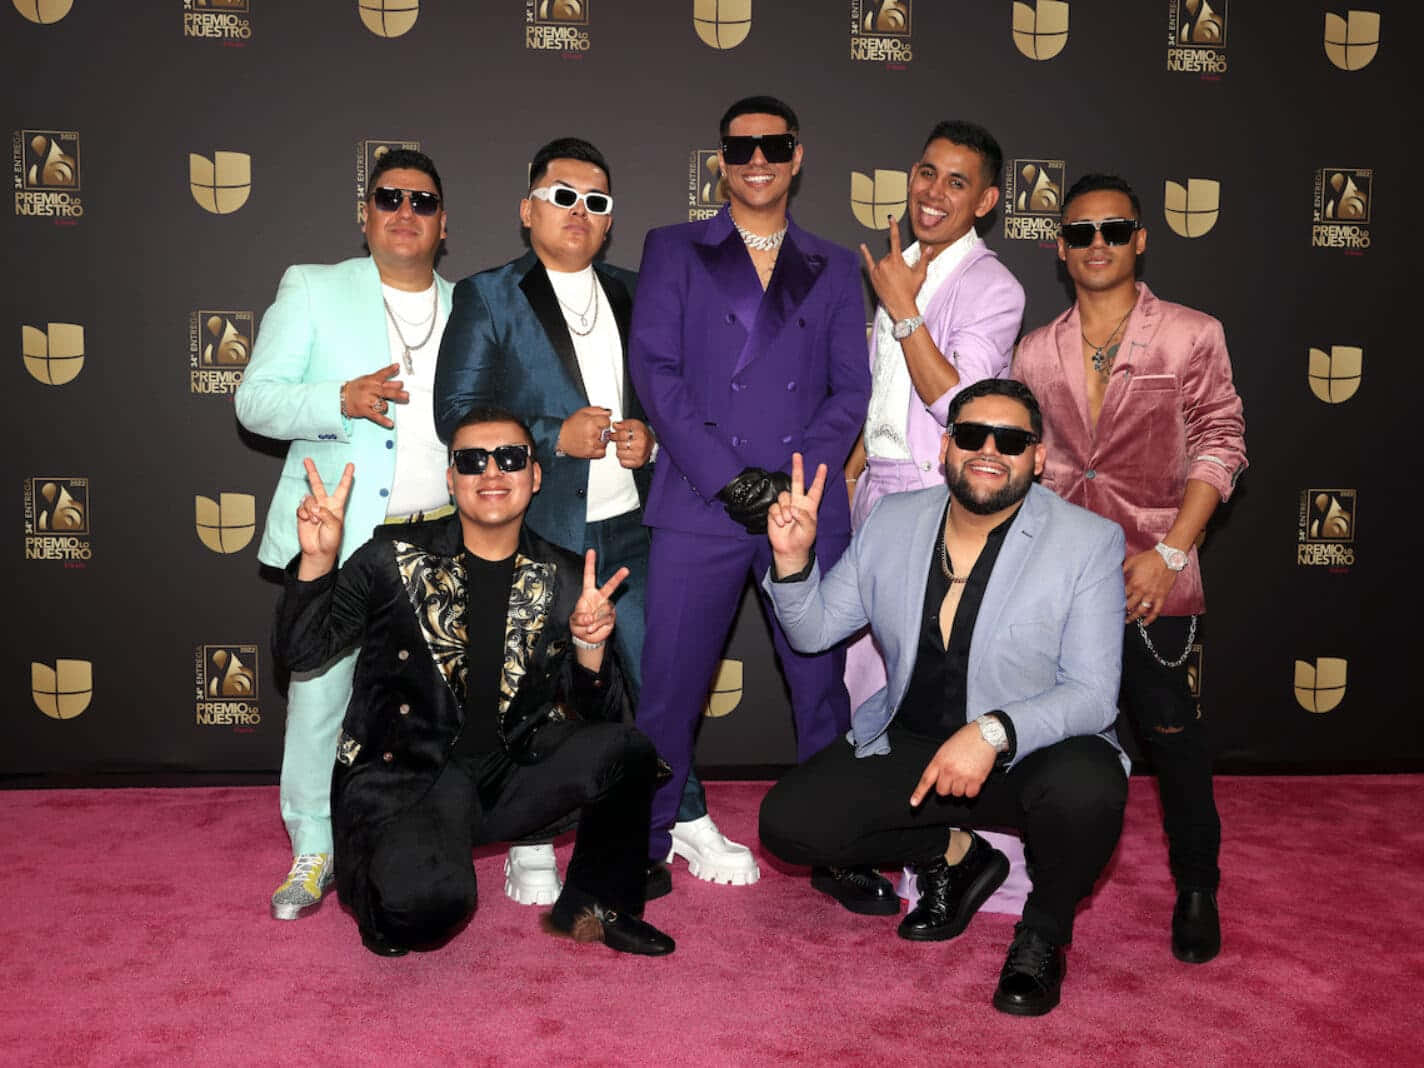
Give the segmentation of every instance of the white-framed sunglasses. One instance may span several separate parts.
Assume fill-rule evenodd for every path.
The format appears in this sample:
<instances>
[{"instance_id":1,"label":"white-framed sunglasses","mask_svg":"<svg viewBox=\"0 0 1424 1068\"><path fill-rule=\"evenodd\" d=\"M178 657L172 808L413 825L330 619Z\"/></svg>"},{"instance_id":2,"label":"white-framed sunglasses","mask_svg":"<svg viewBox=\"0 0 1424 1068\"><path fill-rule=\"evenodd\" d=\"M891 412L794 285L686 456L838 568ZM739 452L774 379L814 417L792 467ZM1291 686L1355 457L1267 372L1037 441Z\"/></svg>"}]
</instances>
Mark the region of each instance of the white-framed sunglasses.
<instances>
[{"instance_id":1,"label":"white-framed sunglasses","mask_svg":"<svg viewBox=\"0 0 1424 1068\"><path fill-rule=\"evenodd\" d=\"M589 214L602 216L611 214L613 209L613 199L610 194L598 191L589 191L581 193L571 187L564 185L554 185L531 189L528 193L530 197L548 202L566 210L571 209L582 199Z\"/></svg>"}]
</instances>

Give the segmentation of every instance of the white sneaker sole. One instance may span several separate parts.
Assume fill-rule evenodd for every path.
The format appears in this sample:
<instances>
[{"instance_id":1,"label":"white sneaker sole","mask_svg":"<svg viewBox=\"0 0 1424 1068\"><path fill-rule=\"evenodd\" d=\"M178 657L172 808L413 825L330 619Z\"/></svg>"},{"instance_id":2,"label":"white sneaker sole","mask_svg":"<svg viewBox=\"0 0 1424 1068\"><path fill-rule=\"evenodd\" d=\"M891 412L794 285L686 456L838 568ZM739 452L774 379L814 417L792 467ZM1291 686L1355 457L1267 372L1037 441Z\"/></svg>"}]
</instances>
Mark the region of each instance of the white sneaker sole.
<instances>
[{"instance_id":1,"label":"white sneaker sole","mask_svg":"<svg viewBox=\"0 0 1424 1068\"><path fill-rule=\"evenodd\" d=\"M675 837L667 858L669 864L675 856L680 856L687 860L689 873L696 878L716 884L742 886L755 884L760 878L759 867L753 859L748 863L720 866L707 862L694 847L680 842Z\"/></svg>"},{"instance_id":2,"label":"white sneaker sole","mask_svg":"<svg viewBox=\"0 0 1424 1068\"><path fill-rule=\"evenodd\" d=\"M271 915L274 920L285 921L292 921L301 918L304 912L315 908L322 902L319 900L307 905L280 904L272 903L270 907Z\"/></svg>"},{"instance_id":3,"label":"white sneaker sole","mask_svg":"<svg viewBox=\"0 0 1424 1068\"><path fill-rule=\"evenodd\" d=\"M506 858L504 868L506 879L504 889L506 896L518 904L537 906L554 904L561 890L561 884L557 878L550 880L542 878L536 882L521 877L517 879L511 876L511 862Z\"/></svg>"}]
</instances>

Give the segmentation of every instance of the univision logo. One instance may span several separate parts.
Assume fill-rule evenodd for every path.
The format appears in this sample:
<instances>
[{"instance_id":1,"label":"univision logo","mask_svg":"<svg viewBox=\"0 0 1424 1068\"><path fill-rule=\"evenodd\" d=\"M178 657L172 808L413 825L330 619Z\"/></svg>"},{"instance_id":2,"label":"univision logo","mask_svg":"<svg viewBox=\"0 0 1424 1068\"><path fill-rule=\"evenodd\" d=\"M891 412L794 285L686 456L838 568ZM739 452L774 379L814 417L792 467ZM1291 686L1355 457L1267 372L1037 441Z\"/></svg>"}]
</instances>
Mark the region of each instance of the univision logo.
<instances>
[{"instance_id":1,"label":"univision logo","mask_svg":"<svg viewBox=\"0 0 1424 1068\"><path fill-rule=\"evenodd\" d=\"M1339 404L1353 397L1361 384L1362 375L1363 351L1361 347L1337 345L1331 347L1328 353L1315 347L1309 348L1307 377L1310 389L1317 398L1328 404Z\"/></svg>"},{"instance_id":2,"label":"univision logo","mask_svg":"<svg viewBox=\"0 0 1424 1068\"><path fill-rule=\"evenodd\" d=\"M189 153L190 190L197 204L206 211L216 214L228 214L238 211L247 201L251 191L251 157L247 153L228 151L216 151L211 159L195 153Z\"/></svg>"},{"instance_id":3,"label":"univision logo","mask_svg":"<svg viewBox=\"0 0 1424 1068\"><path fill-rule=\"evenodd\" d=\"M1348 662L1345 658L1319 657L1313 663L1300 660L1294 661L1294 694L1298 703L1305 711L1318 714L1331 711L1339 705L1345 696L1347 686Z\"/></svg>"},{"instance_id":4,"label":"univision logo","mask_svg":"<svg viewBox=\"0 0 1424 1068\"><path fill-rule=\"evenodd\" d=\"M1220 183L1214 179L1188 178L1185 186L1173 180L1165 181L1164 198L1164 213L1167 224L1174 233L1185 238L1198 238L1211 231L1218 219L1220 206Z\"/></svg>"},{"instance_id":5,"label":"univision logo","mask_svg":"<svg viewBox=\"0 0 1424 1068\"><path fill-rule=\"evenodd\" d=\"M742 43L750 33L752 18L752 0L693 0L693 25L698 38L709 47L719 50L731 49Z\"/></svg>"},{"instance_id":6,"label":"univision logo","mask_svg":"<svg viewBox=\"0 0 1424 1068\"><path fill-rule=\"evenodd\" d=\"M413 27L419 16L419 0L358 0L357 5L362 24L374 35L384 38L401 37Z\"/></svg>"},{"instance_id":7,"label":"univision logo","mask_svg":"<svg viewBox=\"0 0 1424 1068\"><path fill-rule=\"evenodd\" d=\"M743 695L744 673L742 660L724 659L720 663L708 693L704 714L707 718L718 718L726 716L733 712L739 705Z\"/></svg>"},{"instance_id":8,"label":"univision logo","mask_svg":"<svg viewBox=\"0 0 1424 1068\"><path fill-rule=\"evenodd\" d=\"M32 684L32 698L39 711L53 719L70 719L78 717L90 706L93 688L93 671L91 661L72 659L57 659L53 666L40 662L31 662Z\"/></svg>"},{"instance_id":9,"label":"univision logo","mask_svg":"<svg viewBox=\"0 0 1424 1068\"><path fill-rule=\"evenodd\" d=\"M1368 65L1376 55L1380 39L1380 16L1379 12L1349 10L1344 17L1327 11L1324 17L1324 51L1330 62L1338 68L1348 71L1357 71Z\"/></svg>"},{"instance_id":10,"label":"univision logo","mask_svg":"<svg viewBox=\"0 0 1424 1068\"><path fill-rule=\"evenodd\" d=\"M1069 4L1060 0L1037 0L1034 4L1015 0L1012 9L1012 39L1019 52L1031 60L1044 61L1057 56L1066 45L1069 33Z\"/></svg>"},{"instance_id":11,"label":"univision logo","mask_svg":"<svg viewBox=\"0 0 1424 1068\"><path fill-rule=\"evenodd\" d=\"M862 226L872 229L887 230L892 221L898 222L906 211L908 175L904 170L875 169L871 176L857 171L851 173L850 205L853 215Z\"/></svg>"},{"instance_id":12,"label":"univision logo","mask_svg":"<svg viewBox=\"0 0 1424 1068\"><path fill-rule=\"evenodd\" d=\"M221 493L217 501L200 495L195 497L195 523L197 535L202 544L215 553L228 554L239 552L249 544L255 532L255 499L251 494Z\"/></svg>"},{"instance_id":13,"label":"univision logo","mask_svg":"<svg viewBox=\"0 0 1424 1068\"><path fill-rule=\"evenodd\" d=\"M37 24L51 24L61 20L71 11L73 0L13 0L15 8L25 19Z\"/></svg>"},{"instance_id":14,"label":"univision logo","mask_svg":"<svg viewBox=\"0 0 1424 1068\"><path fill-rule=\"evenodd\" d=\"M43 329L28 325L21 326L21 346L24 365L33 378L48 385L63 385L75 379L83 368L85 352L84 329L82 325L50 322Z\"/></svg>"}]
</instances>

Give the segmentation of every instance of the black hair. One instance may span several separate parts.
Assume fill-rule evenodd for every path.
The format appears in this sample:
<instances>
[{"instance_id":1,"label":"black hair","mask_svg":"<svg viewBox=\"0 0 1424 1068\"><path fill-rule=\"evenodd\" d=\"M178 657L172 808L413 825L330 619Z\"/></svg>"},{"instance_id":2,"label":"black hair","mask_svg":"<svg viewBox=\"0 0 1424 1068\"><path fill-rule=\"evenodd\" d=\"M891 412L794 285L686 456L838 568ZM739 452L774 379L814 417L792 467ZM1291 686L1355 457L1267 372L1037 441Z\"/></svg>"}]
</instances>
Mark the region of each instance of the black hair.
<instances>
[{"instance_id":1,"label":"black hair","mask_svg":"<svg viewBox=\"0 0 1424 1068\"><path fill-rule=\"evenodd\" d=\"M1028 386L1016 380L990 378L979 380L957 394L951 402L948 411L947 422L952 424L965 406L973 400L988 396L1000 396L1007 397L1023 405L1028 412L1033 433L1041 439L1043 432L1043 419L1038 401Z\"/></svg>"},{"instance_id":2,"label":"black hair","mask_svg":"<svg viewBox=\"0 0 1424 1068\"><path fill-rule=\"evenodd\" d=\"M945 120L937 124L926 139L922 150L935 140L944 139L954 144L968 148L980 154L987 185L997 186L1001 179L1003 155L1000 145L988 130L977 124L962 120Z\"/></svg>"},{"instance_id":3,"label":"black hair","mask_svg":"<svg viewBox=\"0 0 1424 1068\"><path fill-rule=\"evenodd\" d=\"M450 448L453 452L453 442L461 430L469 426L493 423L510 423L517 426L530 445L532 454L534 441L532 433L526 423L511 411L501 407L490 405L477 405L468 410L450 434Z\"/></svg>"},{"instance_id":4,"label":"black hair","mask_svg":"<svg viewBox=\"0 0 1424 1068\"><path fill-rule=\"evenodd\" d=\"M789 132L795 134L799 132L799 120L791 107L773 96L759 95L744 98L731 105L723 115L719 125L719 138L728 136L729 128L733 120L743 115L754 114L772 115L781 118L786 122Z\"/></svg>"},{"instance_id":5,"label":"black hair","mask_svg":"<svg viewBox=\"0 0 1424 1068\"><path fill-rule=\"evenodd\" d=\"M602 153L590 142L578 138L565 137L552 140L537 150L530 164L529 177L529 188L534 188L546 174L551 161L558 159L571 159L591 164L601 169L607 177L609 186L607 192L612 193L611 170Z\"/></svg>"},{"instance_id":6,"label":"black hair","mask_svg":"<svg viewBox=\"0 0 1424 1068\"><path fill-rule=\"evenodd\" d=\"M439 174L431 158L422 152L410 149L396 148L385 152L378 157L367 179L366 194L368 199L379 184L378 178L387 171L395 169L412 169L424 173L430 177L443 204L443 188Z\"/></svg>"},{"instance_id":7,"label":"black hair","mask_svg":"<svg viewBox=\"0 0 1424 1068\"><path fill-rule=\"evenodd\" d=\"M1069 205L1077 197L1088 193L1100 191L1113 191L1122 193L1129 198L1135 219L1142 220L1141 205L1138 196L1127 181L1116 175L1100 173L1089 173L1081 176L1070 188L1062 203L1061 216L1066 216Z\"/></svg>"}]
</instances>

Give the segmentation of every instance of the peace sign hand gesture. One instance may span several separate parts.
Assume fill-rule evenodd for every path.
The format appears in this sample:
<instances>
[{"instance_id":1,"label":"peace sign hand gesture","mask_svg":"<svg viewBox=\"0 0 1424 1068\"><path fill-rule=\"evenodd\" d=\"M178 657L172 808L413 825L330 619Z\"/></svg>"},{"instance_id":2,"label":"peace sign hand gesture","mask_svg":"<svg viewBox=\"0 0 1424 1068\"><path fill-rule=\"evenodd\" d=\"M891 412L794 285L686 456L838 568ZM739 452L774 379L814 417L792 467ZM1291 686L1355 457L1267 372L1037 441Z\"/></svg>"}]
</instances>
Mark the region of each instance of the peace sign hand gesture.
<instances>
[{"instance_id":1,"label":"peace sign hand gesture","mask_svg":"<svg viewBox=\"0 0 1424 1068\"><path fill-rule=\"evenodd\" d=\"M611 602L612 594L630 574L628 567L622 567L600 587L596 579L596 551L590 548L585 555L582 593L575 605L570 620L570 629L574 639L580 664L592 671L598 671L602 664L604 644L616 625L616 610Z\"/></svg>"},{"instance_id":2,"label":"peace sign hand gesture","mask_svg":"<svg viewBox=\"0 0 1424 1068\"><path fill-rule=\"evenodd\" d=\"M354 479L354 465L348 462L333 493L328 493L312 459L308 457L303 460L311 492L302 499L297 511L298 535L302 556L298 578L307 581L326 573L336 564L342 539L345 508Z\"/></svg>"},{"instance_id":3,"label":"peace sign hand gesture","mask_svg":"<svg viewBox=\"0 0 1424 1068\"><path fill-rule=\"evenodd\" d=\"M906 264L902 253L899 228L893 216L888 216L888 223L890 249L886 256L876 262L864 242L859 246L869 278L879 300L893 321L909 318L918 314L916 298L925 280L933 255L921 250L921 255L913 267Z\"/></svg>"},{"instance_id":4,"label":"peace sign hand gesture","mask_svg":"<svg viewBox=\"0 0 1424 1068\"><path fill-rule=\"evenodd\" d=\"M767 532L775 560L776 574L783 577L803 570L807 564L816 534L818 512L824 489L827 471L826 464L819 464L814 481L809 488L805 487L803 456L798 452L792 455L791 486L790 491L783 491L769 509L767 515Z\"/></svg>"}]
</instances>

